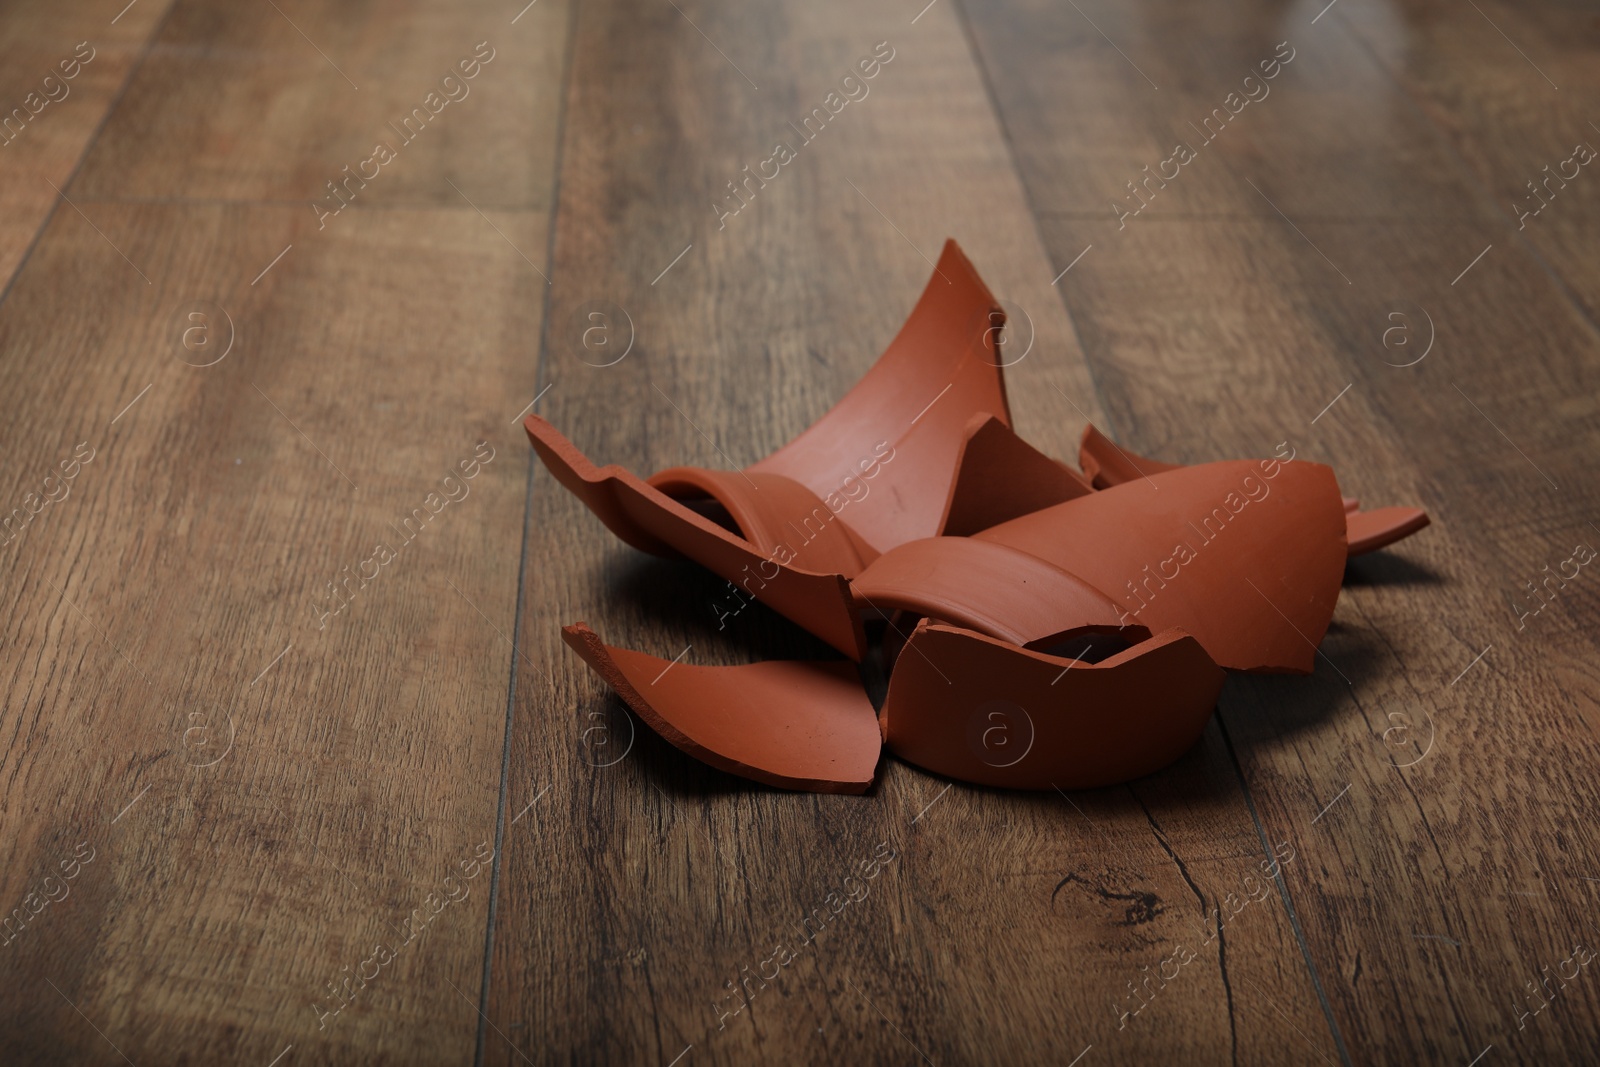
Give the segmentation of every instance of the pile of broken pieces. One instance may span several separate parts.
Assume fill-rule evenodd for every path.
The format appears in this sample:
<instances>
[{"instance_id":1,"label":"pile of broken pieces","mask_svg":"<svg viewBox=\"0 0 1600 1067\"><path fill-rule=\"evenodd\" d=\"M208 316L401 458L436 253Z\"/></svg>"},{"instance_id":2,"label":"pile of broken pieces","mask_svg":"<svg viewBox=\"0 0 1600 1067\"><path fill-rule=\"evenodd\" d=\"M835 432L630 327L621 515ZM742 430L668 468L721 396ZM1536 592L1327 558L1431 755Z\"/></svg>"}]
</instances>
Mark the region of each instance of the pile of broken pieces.
<instances>
[{"instance_id":1,"label":"pile of broken pieces","mask_svg":"<svg viewBox=\"0 0 1600 1067\"><path fill-rule=\"evenodd\" d=\"M741 472L677 467L643 480L616 465L597 467L543 418L524 421L534 448L552 474L624 542L647 553L693 559L856 661L774 661L735 666L694 666L607 645L583 622L564 628L566 642L663 738L706 764L788 790L862 793L873 783L883 746L905 761L958 780L1013 789L1086 788L1119 783L1161 769L1196 742L1212 713L1226 670L1309 674L1340 590L1347 557L1383 547L1427 525L1425 512L1399 506L1366 511L1342 496L1331 468L1291 457L1182 466L1134 456L1089 426L1080 445L1079 471L1032 448L1012 430L1000 359L1002 309L952 240L909 319L879 361L829 412L792 442ZM870 651L863 618L888 620L881 652L890 674L882 709L875 713L856 666Z\"/></svg>"}]
</instances>

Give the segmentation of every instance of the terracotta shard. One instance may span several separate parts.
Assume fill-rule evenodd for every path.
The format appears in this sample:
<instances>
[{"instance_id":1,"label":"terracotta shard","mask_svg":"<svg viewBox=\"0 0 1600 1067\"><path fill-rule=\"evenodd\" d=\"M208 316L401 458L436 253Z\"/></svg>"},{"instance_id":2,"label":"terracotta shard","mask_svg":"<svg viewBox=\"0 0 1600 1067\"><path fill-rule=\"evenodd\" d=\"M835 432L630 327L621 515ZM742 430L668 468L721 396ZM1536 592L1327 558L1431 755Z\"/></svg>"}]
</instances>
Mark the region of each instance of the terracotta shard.
<instances>
[{"instance_id":1,"label":"terracotta shard","mask_svg":"<svg viewBox=\"0 0 1600 1067\"><path fill-rule=\"evenodd\" d=\"M939 531L948 536L967 536L1002 522L1094 491L1087 478L1027 444L996 416L980 413L970 418Z\"/></svg>"},{"instance_id":2,"label":"terracotta shard","mask_svg":"<svg viewBox=\"0 0 1600 1067\"><path fill-rule=\"evenodd\" d=\"M1038 557L998 542L964 537L943 537L911 542L885 553L851 582L851 592L864 608L885 611L894 608L965 627L1021 646L1046 641L1071 631L1116 632L1130 626L1129 639L1147 638L1149 631L1127 619L1126 612L1090 583Z\"/></svg>"},{"instance_id":3,"label":"terracotta shard","mask_svg":"<svg viewBox=\"0 0 1600 1067\"><path fill-rule=\"evenodd\" d=\"M975 535L977 539L1008 545L1070 571L1118 602L1128 620L1156 633L1176 626L1193 635L1216 663L1234 670L1309 674L1338 596L1346 553L1344 512L1332 471L1322 464L1268 460L1223 462L1174 469L1122 484L1020 518Z\"/></svg>"},{"instance_id":4,"label":"terracotta shard","mask_svg":"<svg viewBox=\"0 0 1600 1067\"><path fill-rule=\"evenodd\" d=\"M1181 468L1180 464L1170 464L1140 456L1123 449L1091 424L1085 427L1080 440L1079 460L1081 468L1096 489L1102 489L1151 475Z\"/></svg>"},{"instance_id":5,"label":"terracotta shard","mask_svg":"<svg viewBox=\"0 0 1600 1067\"><path fill-rule=\"evenodd\" d=\"M847 655L859 660L866 651L865 635L842 574L803 571L759 552L751 543L670 498L617 465L598 468L542 418L530 415L524 424L538 454L559 481L583 501L619 538L645 551L689 557L734 584Z\"/></svg>"},{"instance_id":6,"label":"terracotta shard","mask_svg":"<svg viewBox=\"0 0 1600 1067\"><path fill-rule=\"evenodd\" d=\"M563 627L563 638L608 685L663 738L690 755L726 772L781 788L825 793L863 793L871 785L881 748L880 729L855 667L847 662L770 661L740 666L712 667L678 663L604 644L585 623Z\"/></svg>"},{"instance_id":7,"label":"terracotta shard","mask_svg":"<svg viewBox=\"0 0 1600 1067\"><path fill-rule=\"evenodd\" d=\"M1427 515L1418 508L1390 507L1362 513L1358 498L1342 497L1342 504L1347 517L1348 554L1352 556L1376 550L1400 540L1430 524ZM1101 489L1126 482L1143 475L1178 469L1181 465L1167 464L1125 451L1091 425L1085 428L1080 443L1080 464L1096 488Z\"/></svg>"},{"instance_id":8,"label":"terracotta shard","mask_svg":"<svg viewBox=\"0 0 1600 1067\"><path fill-rule=\"evenodd\" d=\"M959 522L982 522L997 507L1014 515L1075 494L1086 482L1012 435L996 339L1005 315L956 244L948 240L933 275L905 325L871 369L833 408L793 441L740 473L678 467L650 477L649 483L675 499L713 498L760 550L797 536L809 543L806 518L848 514L805 566L851 574L884 551L904 542L938 534L945 527L962 457L971 449L973 474L960 500ZM982 494L970 482L1005 467L1009 494Z\"/></svg>"},{"instance_id":9,"label":"terracotta shard","mask_svg":"<svg viewBox=\"0 0 1600 1067\"><path fill-rule=\"evenodd\" d=\"M1387 507L1366 511L1354 511L1347 515L1347 532L1350 556L1371 552L1398 541L1429 525L1430 521L1426 513L1420 509L1407 507Z\"/></svg>"},{"instance_id":10,"label":"terracotta shard","mask_svg":"<svg viewBox=\"0 0 1600 1067\"><path fill-rule=\"evenodd\" d=\"M881 716L887 748L904 760L959 780L1014 789L1084 789L1118 783L1160 770L1193 745L1209 720L1225 676L1194 638L1177 631L1165 632L1096 665L1028 651L964 629L925 622L917 627L895 669Z\"/></svg>"},{"instance_id":11,"label":"terracotta shard","mask_svg":"<svg viewBox=\"0 0 1600 1067\"><path fill-rule=\"evenodd\" d=\"M619 490L619 485L643 483L620 466L598 467L551 424L537 414L528 414L523 424L534 451L559 483L576 497L620 539L639 550L670 558L681 558L682 554L668 542L634 519Z\"/></svg>"},{"instance_id":12,"label":"terracotta shard","mask_svg":"<svg viewBox=\"0 0 1600 1067\"><path fill-rule=\"evenodd\" d=\"M780 474L803 484L824 500L842 492L845 477L859 477L861 466L877 456L893 456L879 461L869 494L848 506L851 529L879 551L939 533L944 508L973 415L987 414L1009 427L1010 418L996 341L1005 314L954 241L947 241L934 273L905 325L876 363L842 399L799 437L749 469Z\"/></svg>"},{"instance_id":13,"label":"terracotta shard","mask_svg":"<svg viewBox=\"0 0 1600 1067\"><path fill-rule=\"evenodd\" d=\"M647 483L669 497L692 507L697 499L713 500L725 511L740 535L763 554L815 573L840 573L850 578L879 554L856 535L846 522L836 520L843 507L831 508L803 485L783 476L761 471L718 471L695 468L674 468L654 474Z\"/></svg>"}]
</instances>

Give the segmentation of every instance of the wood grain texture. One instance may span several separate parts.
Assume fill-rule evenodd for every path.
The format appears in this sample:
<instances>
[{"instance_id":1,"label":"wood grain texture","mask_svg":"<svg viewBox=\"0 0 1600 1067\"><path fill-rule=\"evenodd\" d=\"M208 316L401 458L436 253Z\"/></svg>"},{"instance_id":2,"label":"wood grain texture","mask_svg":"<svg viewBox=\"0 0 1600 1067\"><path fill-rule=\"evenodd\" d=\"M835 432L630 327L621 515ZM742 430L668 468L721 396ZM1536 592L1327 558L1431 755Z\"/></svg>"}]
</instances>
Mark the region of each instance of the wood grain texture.
<instances>
[{"instance_id":1,"label":"wood grain texture","mask_svg":"<svg viewBox=\"0 0 1600 1067\"><path fill-rule=\"evenodd\" d=\"M1275 115L1280 151L1247 154L1227 131L1216 144L1237 204L1271 198L1281 210L1236 214L1224 196L1195 191L1187 171L1121 231L1115 221L1065 210L1044 215L1045 240L1058 258L1095 243L1061 290L1114 420L1132 446L1172 461L1256 452L1287 439L1303 457L1332 463L1346 492L1372 503L1413 502L1428 507L1436 525L1390 552L1355 562L1315 680L1232 679L1221 703L1221 717L1269 836L1301 842L1306 861L1288 871L1291 895L1351 1062L1467 1062L1491 1048L1483 1062L1585 1063L1596 1046L1600 990L1580 977L1552 998L1526 992L1594 936L1596 704L1592 669L1595 598L1580 580L1561 584L1543 611L1524 586L1593 541L1594 490L1584 468L1595 443L1593 373L1599 351L1594 329L1453 151L1450 137L1408 101L1404 84L1383 81L1345 24L1310 10L1283 25L1300 54L1255 118ZM1043 8L998 2L969 4L978 43L1036 204L1058 197L1050 153L1081 138L1073 111L1036 104L1089 91L1085 73L1037 53L1030 30ZM1209 73L1219 99L1235 72L1167 28L1240 19L1233 10L1141 4L1149 33L1117 42L1150 72ZM1347 171L1293 165L1344 139L1363 143L1355 181L1425 150L1436 166L1397 170L1396 187L1339 212ZM1457 80L1475 77L1475 55L1459 49L1433 58ZM1101 118L1158 136L1146 103ZM1340 96L1340 84L1369 86L1336 116L1314 102ZM1125 71L1117 99L1143 99L1139 75ZM1235 130L1261 131L1246 109Z\"/></svg>"},{"instance_id":2,"label":"wood grain texture","mask_svg":"<svg viewBox=\"0 0 1600 1067\"><path fill-rule=\"evenodd\" d=\"M84 196L106 199L320 200L337 207L329 182L361 206L461 205L463 196L482 207L548 210L550 159L565 38L563 4L537 4L511 24L518 11L484 0L455 5L412 0L368 10L330 8L303 2L243 5L181 4L79 180ZM362 167L380 143L393 149L394 159ZM461 62L476 74L462 78Z\"/></svg>"},{"instance_id":3,"label":"wood grain texture","mask_svg":"<svg viewBox=\"0 0 1600 1067\"><path fill-rule=\"evenodd\" d=\"M928 1062L935 1063L1584 1063L1600 1045L1600 978L1591 966L1553 997L1527 991L1597 937L1595 571L1528 590L1600 536L1588 458L1596 447L1594 210L1587 170L1522 230L1509 200L1593 115L1594 17L1572 8L1435 2L1046 4L1041 0L739 6L710 0L366 5L139 3L120 15L73 4L0 19L0 91L18 98L81 38L100 48L72 89L0 157L0 402L0 894L0 1063ZM836 654L700 569L628 550L530 460L516 415L532 403L599 463L743 467L799 434L861 376L901 323L952 235L1013 313L1008 389L1018 431L1044 451L1071 458L1085 420L1164 460L1268 455L1282 442L1336 469L1347 494L1429 508L1435 525L1396 548L1355 562L1313 678L1231 678L1201 744L1165 772L1115 790L1020 796L948 783L889 758L868 797L782 794L706 769L650 733L559 641L560 625L585 619L609 642L703 665ZM483 41L495 57L410 140L391 128ZM389 138L395 156L322 219L312 203ZM1236 115L1225 98L1287 40L1295 54ZM1179 140L1196 146L1176 178L1142 184ZM782 142L792 154L773 178L750 178ZM444 475L493 449L470 482ZM1251 900L1268 855L1283 874ZM840 82L878 49L871 80Z\"/></svg>"},{"instance_id":4,"label":"wood grain texture","mask_svg":"<svg viewBox=\"0 0 1600 1067\"><path fill-rule=\"evenodd\" d=\"M1516 240L1542 260L1584 309L1592 323L1600 321L1600 272L1593 249L1600 236L1600 186L1593 166L1571 163L1578 145L1600 153L1600 71L1593 59L1600 44L1600 17L1578 4L1511 5L1489 1L1463 19L1449 4L1407 3L1395 7L1357 2L1338 12L1448 139L1449 144L1504 217L1516 222Z\"/></svg>"},{"instance_id":5,"label":"wood grain texture","mask_svg":"<svg viewBox=\"0 0 1600 1067\"><path fill-rule=\"evenodd\" d=\"M543 301L554 130L524 115L517 153L489 134L460 143L462 167L416 152L396 161L431 203L348 209L323 231L302 203L297 190L232 185L245 199L201 201L180 187L138 204L68 188L86 216L58 210L0 310L6 514L63 488L44 477L85 444L65 496L6 529L4 679L1 890L10 919L0 951L3 1062L441 1063L472 1059L476 1042L497 823L529 457L516 417L530 400ZM565 5L545 3L511 27L512 15L363 21L362 40L385 48L396 77L429 78L446 27L468 44L492 35L522 98L558 101L562 70L517 58L518 40L565 39ZM329 142L368 136L361 122L313 93L275 97L285 128L317 119ZM222 26L233 7L184 4L154 48L196 59L222 43L184 36L196 21ZM127 98L187 106L197 93L182 64L146 63ZM106 127L131 173L177 160L159 131L122 140L117 112ZM487 201L480 215L450 185L521 185L529 208ZM298 143L263 146L292 159Z\"/></svg>"},{"instance_id":6,"label":"wood grain texture","mask_svg":"<svg viewBox=\"0 0 1600 1067\"><path fill-rule=\"evenodd\" d=\"M46 5L12 5L0 20L0 115L0 291L9 283L52 210L73 210L60 202L59 192L68 182L171 3L147 0L122 12L83 0Z\"/></svg>"},{"instance_id":7,"label":"wood grain texture","mask_svg":"<svg viewBox=\"0 0 1600 1067\"><path fill-rule=\"evenodd\" d=\"M455 1058L474 1041L476 1011L445 983L477 992L489 877L466 881L452 868L494 837L516 572L527 459L509 424L526 371L537 277L480 219L464 213L358 213L316 253L283 261L261 287L221 299L239 330L234 353L211 369L178 362L167 307L225 271L239 284L304 222L291 208L100 207L100 215L159 283L153 294L79 219L59 216L7 304L0 329L10 387L8 499L19 500L81 439L96 450L65 499L46 508L9 547L7 656L7 902L17 906L81 839L98 853L66 899L40 914L4 949L9 1016L29 1023L7 1031L8 1058L24 1063L60 1044L82 1063L115 1058L74 1007L136 1062L173 1056L270 1058L292 1042L316 1061ZM383 940L396 950L396 963L324 1027L314 1007ZM468 891L402 951L393 929L453 872ZM101 312L64 337L60 294L86 269L110 292ZM443 477L487 439L495 457L433 518ZM347 567L375 578L346 586L349 607L326 618ZM183 252L164 261L159 250L173 230L187 232ZM506 230L537 249L539 219ZM385 311L363 301L375 289L404 296ZM400 554L381 567L371 562L381 541ZM448 373L419 354L451 352ZM28 403L19 378L50 404ZM400 252L430 246L427 262ZM407 518L423 529L407 546Z\"/></svg>"},{"instance_id":8,"label":"wood grain texture","mask_svg":"<svg viewBox=\"0 0 1600 1067\"><path fill-rule=\"evenodd\" d=\"M1282 898L1250 904L1208 940L1200 927L1266 854L1217 732L1169 774L1125 790L1027 797L952 786L890 759L869 797L796 796L756 788L696 765L646 732L560 644L559 625L585 619L608 641L696 664L830 655L822 646L756 605L719 621L724 584L690 566L649 560L622 546L540 471L532 503L523 634L544 674L519 675L509 811L528 813L508 834L489 1003L488 1061L510 1063L546 1054L567 1061L802 1062L1069 1062L1092 1044L1126 1063L1178 1052L1201 1063L1269 1059L1282 1047L1285 1018L1317 1052L1333 1046ZM587 6L578 21L572 66L540 410L598 462L619 462L642 474L672 464L747 465L804 429L865 371L909 311L944 236L955 236L1034 339L1034 350L1007 372L1018 427L1042 447L1071 456L1085 416L1099 413L1075 337L1049 285L1060 269L1046 258L956 13L831 5L754 14L727 7ZM880 41L895 57L809 141L796 127ZM1186 945L1196 956L1137 1018L1129 991ZM631 331L634 346L620 363L582 345L586 309L605 307L616 353ZM781 140L796 154L772 180L729 193ZM854 879L881 846L897 855L870 881ZM811 939L800 925L817 907L832 919ZM847 877L867 895L845 905ZM750 977L749 1007L731 991Z\"/></svg>"}]
</instances>

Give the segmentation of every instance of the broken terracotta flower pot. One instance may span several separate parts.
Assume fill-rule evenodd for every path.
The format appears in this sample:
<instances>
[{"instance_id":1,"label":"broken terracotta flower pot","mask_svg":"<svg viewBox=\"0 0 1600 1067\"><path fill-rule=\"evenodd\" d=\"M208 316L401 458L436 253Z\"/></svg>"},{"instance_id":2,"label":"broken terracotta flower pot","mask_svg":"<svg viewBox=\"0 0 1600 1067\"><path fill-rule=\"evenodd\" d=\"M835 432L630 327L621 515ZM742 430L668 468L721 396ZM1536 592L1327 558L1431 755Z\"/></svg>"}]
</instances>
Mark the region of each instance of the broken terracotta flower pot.
<instances>
[{"instance_id":1,"label":"broken terracotta flower pot","mask_svg":"<svg viewBox=\"0 0 1600 1067\"><path fill-rule=\"evenodd\" d=\"M897 662L881 714L886 746L903 760L962 781L1014 789L1082 789L1114 784L1152 773L1171 763L1197 741L1213 711L1225 675L1194 638L1179 631L1165 632L1096 664L1027 650L967 629L925 621L918 626Z\"/></svg>"},{"instance_id":2,"label":"broken terracotta flower pot","mask_svg":"<svg viewBox=\"0 0 1600 1067\"><path fill-rule=\"evenodd\" d=\"M738 667L698 667L608 646L583 624L565 628L565 640L661 735L690 755L735 774L786 788L860 793L870 785L882 743L910 762L962 780L1012 788L1088 788L1147 774L1177 758L1204 730L1227 669L1307 673L1330 622L1347 556L1389 544L1427 524L1427 515L1412 507L1361 511L1322 464L1277 459L1178 466L1132 454L1088 426L1079 449L1083 474L1029 446L1011 427L998 355L999 306L953 241L906 323L874 366L829 412L785 447L740 472L676 466L643 480L617 466L598 467L538 415L525 420L531 442L550 472L624 541L647 552L692 558L856 660L866 653L864 614L891 620L884 651L892 665L887 701L876 719L851 664L761 663ZM893 620L916 622L908 639Z\"/></svg>"},{"instance_id":3,"label":"broken terracotta flower pot","mask_svg":"<svg viewBox=\"0 0 1600 1067\"><path fill-rule=\"evenodd\" d=\"M819 792L863 793L873 780L881 745L879 725L855 667L846 661L811 662L771 661L739 666L702 666L680 663L606 645L585 623L563 627L563 638L614 691L662 737L691 756L730 773L782 788Z\"/></svg>"}]
</instances>

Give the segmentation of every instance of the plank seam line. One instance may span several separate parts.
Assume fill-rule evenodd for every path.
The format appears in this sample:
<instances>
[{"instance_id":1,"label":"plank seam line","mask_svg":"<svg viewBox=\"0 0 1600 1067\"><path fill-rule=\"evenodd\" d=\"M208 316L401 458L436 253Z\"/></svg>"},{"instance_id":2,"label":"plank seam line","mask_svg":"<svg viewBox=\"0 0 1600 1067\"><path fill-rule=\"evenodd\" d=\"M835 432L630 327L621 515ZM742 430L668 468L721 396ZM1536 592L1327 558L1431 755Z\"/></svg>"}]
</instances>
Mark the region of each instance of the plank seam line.
<instances>
[{"instance_id":1,"label":"plank seam line","mask_svg":"<svg viewBox=\"0 0 1600 1067\"><path fill-rule=\"evenodd\" d=\"M512 654L502 758L502 769L496 820L496 845L487 909L477 1033L473 1067L483 1067L488 1023L488 1011L501 877L504 864L504 846L515 701L517 697L517 658L523 613L528 548L537 464L528 450L523 531L520 541L516 604L512 630ZM576 46L580 4L567 4L569 22L563 60L562 97L554 137L553 179L548 214L546 269L554 270L567 116L576 76ZM535 356L535 385L539 383L545 367L550 331L550 313L553 285L547 284L542 294L541 337Z\"/></svg>"},{"instance_id":2,"label":"plank seam line","mask_svg":"<svg viewBox=\"0 0 1600 1067\"><path fill-rule=\"evenodd\" d=\"M17 280L28 263L59 208L61 202L72 185L115 111L148 57L176 7L176 0L170 1L140 49L127 74L90 135L72 168L60 187L61 194L54 199L10 277L0 289L0 307L4 306Z\"/></svg>"}]
</instances>

